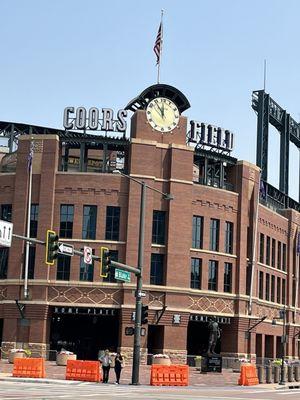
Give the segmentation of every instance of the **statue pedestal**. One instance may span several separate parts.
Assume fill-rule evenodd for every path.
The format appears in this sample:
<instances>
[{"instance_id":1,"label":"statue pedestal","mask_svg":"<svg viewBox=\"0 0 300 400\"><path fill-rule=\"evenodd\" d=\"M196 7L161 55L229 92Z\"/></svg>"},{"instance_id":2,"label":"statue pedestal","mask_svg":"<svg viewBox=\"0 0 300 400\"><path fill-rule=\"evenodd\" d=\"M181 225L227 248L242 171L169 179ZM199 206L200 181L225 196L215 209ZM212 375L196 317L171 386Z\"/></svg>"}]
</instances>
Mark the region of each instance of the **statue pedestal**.
<instances>
[{"instance_id":1,"label":"statue pedestal","mask_svg":"<svg viewBox=\"0 0 300 400\"><path fill-rule=\"evenodd\" d=\"M202 356L201 363L201 373L213 372L217 372L221 373L222 371L222 358L220 355L216 354L217 355L208 355Z\"/></svg>"}]
</instances>

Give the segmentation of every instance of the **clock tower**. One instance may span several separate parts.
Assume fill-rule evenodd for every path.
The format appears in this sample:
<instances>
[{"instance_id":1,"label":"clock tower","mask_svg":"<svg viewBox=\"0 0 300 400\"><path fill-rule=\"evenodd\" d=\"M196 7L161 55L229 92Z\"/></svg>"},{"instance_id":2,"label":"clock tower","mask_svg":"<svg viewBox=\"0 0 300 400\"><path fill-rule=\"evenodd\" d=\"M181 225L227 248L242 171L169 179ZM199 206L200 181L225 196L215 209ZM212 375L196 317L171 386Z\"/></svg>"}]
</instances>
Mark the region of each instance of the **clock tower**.
<instances>
[{"instance_id":1,"label":"clock tower","mask_svg":"<svg viewBox=\"0 0 300 400\"><path fill-rule=\"evenodd\" d=\"M186 145L187 123L187 118L181 114L191 106L186 97L177 89L168 85L158 84L150 87L145 90L128 104L126 108L134 112L131 122L131 138L128 171L131 176L143 181L151 187L174 196L174 200L170 201L165 200L155 191L148 189L146 197L145 246L143 280L145 285L150 284L150 269L154 253L158 252L164 259L164 284L168 286L175 284L176 278L180 272L180 266L179 259L189 261L190 237L192 218L188 209L184 218L182 212L186 204L191 204L193 188L193 148ZM129 186L128 219L131 223L127 226L126 260L127 265L136 265L136 234L139 223L140 195L140 186L130 181ZM162 212L165 216L165 224L166 240L163 246L153 246L152 241L153 211ZM178 229L185 233L179 245L177 239ZM185 286L189 286L188 280Z\"/></svg>"},{"instance_id":2,"label":"clock tower","mask_svg":"<svg viewBox=\"0 0 300 400\"><path fill-rule=\"evenodd\" d=\"M191 106L186 97L177 89L169 85L161 84L157 84L147 88L138 96L131 101L126 107L126 109L134 112L131 122L131 139L135 138L154 141L158 143L186 145L187 118L181 114Z\"/></svg>"}]
</instances>

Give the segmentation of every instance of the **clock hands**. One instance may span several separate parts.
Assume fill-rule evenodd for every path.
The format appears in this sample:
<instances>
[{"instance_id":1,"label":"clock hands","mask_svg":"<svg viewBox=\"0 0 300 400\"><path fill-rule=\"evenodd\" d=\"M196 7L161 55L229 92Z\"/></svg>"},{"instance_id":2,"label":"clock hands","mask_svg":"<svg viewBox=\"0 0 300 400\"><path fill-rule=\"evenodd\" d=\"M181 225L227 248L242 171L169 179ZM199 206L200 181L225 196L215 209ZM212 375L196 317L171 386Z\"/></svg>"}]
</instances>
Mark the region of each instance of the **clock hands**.
<instances>
[{"instance_id":1,"label":"clock hands","mask_svg":"<svg viewBox=\"0 0 300 400\"><path fill-rule=\"evenodd\" d=\"M162 119L165 119L165 110L163 101L161 106L159 106L159 105L156 101L155 104L157 106L158 110L156 108L157 113L159 109L159 113Z\"/></svg>"},{"instance_id":2,"label":"clock hands","mask_svg":"<svg viewBox=\"0 0 300 400\"><path fill-rule=\"evenodd\" d=\"M152 128L162 133L173 131L178 125L179 119L179 111L176 105L173 101L163 97L158 97L151 100L147 106L146 111L147 109L147 117L148 121Z\"/></svg>"},{"instance_id":3,"label":"clock hands","mask_svg":"<svg viewBox=\"0 0 300 400\"><path fill-rule=\"evenodd\" d=\"M159 113L163 120L164 118L164 111L156 102L157 109L155 106L155 110Z\"/></svg>"}]
</instances>

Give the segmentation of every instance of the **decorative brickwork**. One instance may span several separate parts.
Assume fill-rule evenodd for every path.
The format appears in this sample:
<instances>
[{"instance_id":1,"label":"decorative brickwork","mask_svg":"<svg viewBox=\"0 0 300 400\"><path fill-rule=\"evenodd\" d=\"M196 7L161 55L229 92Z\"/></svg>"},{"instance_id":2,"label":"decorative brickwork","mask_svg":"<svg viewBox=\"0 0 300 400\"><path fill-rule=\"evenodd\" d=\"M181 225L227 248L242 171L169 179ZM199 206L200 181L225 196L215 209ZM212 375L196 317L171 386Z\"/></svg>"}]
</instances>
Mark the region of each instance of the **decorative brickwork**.
<instances>
[{"instance_id":1,"label":"decorative brickwork","mask_svg":"<svg viewBox=\"0 0 300 400\"><path fill-rule=\"evenodd\" d=\"M153 307L163 307L165 304L165 293L155 292L149 292L149 305Z\"/></svg>"},{"instance_id":2,"label":"decorative brickwork","mask_svg":"<svg viewBox=\"0 0 300 400\"><path fill-rule=\"evenodd\" d=\"M189 309L194 310L198 310L210 312L221 313L226 313L233 314L234 310L234 301L229 299L219 298L205 296L199 297L201 298L191 297L189 296L190 305L188 307Z\"/></svg>"},{"instance_id":3,"label":"decorative brickwork","mask_svg":"<svg viewBox=\"0 0 300 400\"><path fill-rule=\"evenodd\" d=\"M7 299L7 287L0 287L0 300L4 300Z\"/></svg>"},{"instance_id":4,"label":"decorative brickwork","mask_svg":"<svg viewBox=\"0 0 300 400\"><path fill-rule=\"evenodd\" d=\"M275 308L257 304L254 309L254 313L260 318L264 317L265 316L268 318L266 319L272 320L273 318L277 318L279 314L279 309L281 308Z\"/></svg>"},{"instance_id":5,"label":"decorative brickwork","mask_svg":"<svg viewBox=\"0 0 300 400\"><path fill-rule=\"evenodd\" d=\"M193 201L193 204L203 207L206 207L213 208L228 212L237 213L238 211L236 208L229 204L224 204L217 202L206 201L201 199L198 199Z\"/></svg>"},{"instance_id":6,"label":"decorative brickwork","mask_svg":"<svg viewBox=\"0 0 300 400\"><path fill-rule=\"evenodd\" d=\"M116 305L121 305L121 289L114 290L108 289L104 290L99 288L65 287L58 287L50 286L48 294L48 301L57 303L58 302L77 304L96 304L107 305L111 304Z\"/></svg>"}]
</instances>

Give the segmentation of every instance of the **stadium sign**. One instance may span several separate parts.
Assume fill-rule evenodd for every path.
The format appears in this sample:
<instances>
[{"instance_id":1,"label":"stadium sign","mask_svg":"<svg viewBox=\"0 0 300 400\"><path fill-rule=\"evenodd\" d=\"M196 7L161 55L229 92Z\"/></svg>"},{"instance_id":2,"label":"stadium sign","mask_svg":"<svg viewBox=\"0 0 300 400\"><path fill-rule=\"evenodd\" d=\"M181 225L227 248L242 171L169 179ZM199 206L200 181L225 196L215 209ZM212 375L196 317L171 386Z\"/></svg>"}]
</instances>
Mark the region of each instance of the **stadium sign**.
<instances>
[{"instance_id":1,"label":"stadium sign","mask_svg":"<svg viewBox=\"0 0 300 400\"><path fill-rule=\"evenodd\" d=\"M85 107L79 107L75 109L74 107L66 107L64 111L63 121L63 125L66 130L84 130L121 132L125 132L127 127L126 116L127 118L127 111L123 109L118 110L115 119L114 111L109 108L103 108L99 109L95 107L91 107L88 111Z\"/></svg>"},{"instance_id":2,"label":"stadium sign","mask_svg":"<svg viewBox=\"0 0 300 400\"><path fill-rule=\"evenodd\" d=\"M232 132L216 126L192 120L190 123L191 127L189 135L189 142L195 142L201 145L207 146L230 152L233 148L233 142L234 136Z\"/></svg>"}]
</instances>

